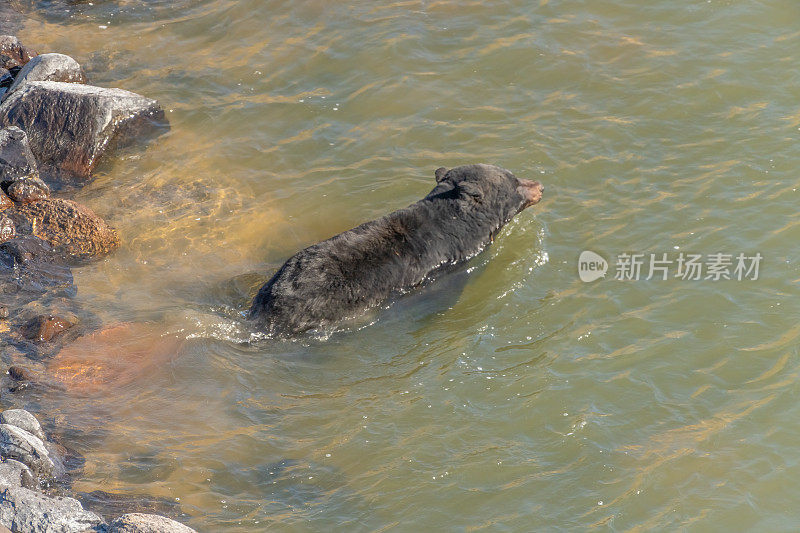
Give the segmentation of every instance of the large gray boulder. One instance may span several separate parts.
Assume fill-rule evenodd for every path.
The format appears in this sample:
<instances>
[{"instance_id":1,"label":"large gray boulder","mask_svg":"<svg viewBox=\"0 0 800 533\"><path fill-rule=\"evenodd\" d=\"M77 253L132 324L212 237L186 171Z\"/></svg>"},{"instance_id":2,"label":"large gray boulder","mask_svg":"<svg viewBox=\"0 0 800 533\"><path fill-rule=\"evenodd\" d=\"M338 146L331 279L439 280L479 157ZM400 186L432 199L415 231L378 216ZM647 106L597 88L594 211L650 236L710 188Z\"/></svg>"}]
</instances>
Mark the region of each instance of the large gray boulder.
<instances>
[{"instance_id":1,"label":"large gray boulder","mask_svg":"<svg viewBox=\"0 0 800 533\"><path fill-rule=\"evenodd\" d=\"M0 423L12 425L24 430L43 441L45 440L45 436L40 424L33 414L23 409L8 409L0 413Z\"/></svg>"},{"instance_id":2,"label":"large gray boulder","mask_svg":"<svg viewBox=\"0 0 800 533\"><path fill-rule=\"evenodd\" d=\"M86 83L86 77L79 63L71 57L63 54L55 53L45 53L32 58L17 75L13 83L3 98L7 97L25 83L35 81L51 81L71 83Z\"/></svg>"},{"instance_id":3,"label":"large gray boulder","mask_svg":"<svg viewBox=\"0 0 800 533\"><path fill-rule=\"evenodd\" d=\"M8 424L0 424L0 454L4 458L17 460L29 467L34 474L49 477L52 473L54 465L42 440L22 429Z\"/></svg>"},{"instance_id":4,"label":"large gray boulder","mask_svg":"<svg viewBox=\"0 0 800 533\"><path fill-rule=\"evenodd\" d=\"M96 530L104 524L103 518L94 513L84 510L80 502L72 498L56 497L50 497L26 488L8 488L0 488L0 523L15 532L36 533L81 533L92 530Z\"/></svg>"},{"instance_id":5,"label":"large gray boulder","mask_svg":"<svg viewBox=\"0 0 800 533\"><path fill-rule=\"evenodd\" d=\"M5 459L0 465L0 486L15 487L23 487L31 489L35 489L38 485L35 477L29 468L21 462L11 459Z\"/></svg>"},{"instance_id":6,"label":"large gray boulder","mask_svg":"<svg viewBox=\"0 0 800 533\"><path fill-rule=\"evenodd\" d=\"M98 161L109 145L119 146L129 144L137 138L157 132L166 125L163 110L156 101L122 89L109 89L79 84L48 81L32 81L24 84L8 96L0 107L0 126L16 126L27 132L31 149L42 170L45 166L66 178L80 181L89 179Z\"/></svg>"},{"instance_id":7,"label":"large gray boulder","mask_svg":"<svg viewBox=\"0 0 800 533\"><path fill-rule=\"evenodd\" d=\"M9 35L2 35L0 38L0 67L8 69L23 66L38 54L22 44L17 37Z\"/></svg>"},{"instance_id":8,"label":"large gray boulder","mask_svg":"<svg viewBox=\"0 0 800 533\"><path fill-rule=\"evenodd\" d=\"M157 515L138 513L130 513L121 516L109 524L108 533L197 533L194 529L173 520Z\"/></svg>"}]
</instances>

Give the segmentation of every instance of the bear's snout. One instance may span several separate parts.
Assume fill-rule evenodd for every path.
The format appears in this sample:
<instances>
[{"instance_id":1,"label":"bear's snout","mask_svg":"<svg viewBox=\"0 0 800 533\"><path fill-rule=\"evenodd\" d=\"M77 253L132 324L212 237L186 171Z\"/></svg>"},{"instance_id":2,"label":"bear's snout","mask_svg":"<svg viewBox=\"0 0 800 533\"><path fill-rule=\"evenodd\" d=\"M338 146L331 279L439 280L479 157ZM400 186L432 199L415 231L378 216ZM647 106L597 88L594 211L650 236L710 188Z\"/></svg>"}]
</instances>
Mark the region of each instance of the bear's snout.
<instances>
[{"instance_id":1,"label":"bear's snout","mask_svg":"<svg viewBox=\"0 0 800 533\"><path fill-rule=\"evenodd\" d=\"M525 202L522 208L523 209L536 204L541 200L544 190L543 185L538 181L523 179L519 179L520 184L519 189L525 200Z\"/></svg>"}]
</instances>

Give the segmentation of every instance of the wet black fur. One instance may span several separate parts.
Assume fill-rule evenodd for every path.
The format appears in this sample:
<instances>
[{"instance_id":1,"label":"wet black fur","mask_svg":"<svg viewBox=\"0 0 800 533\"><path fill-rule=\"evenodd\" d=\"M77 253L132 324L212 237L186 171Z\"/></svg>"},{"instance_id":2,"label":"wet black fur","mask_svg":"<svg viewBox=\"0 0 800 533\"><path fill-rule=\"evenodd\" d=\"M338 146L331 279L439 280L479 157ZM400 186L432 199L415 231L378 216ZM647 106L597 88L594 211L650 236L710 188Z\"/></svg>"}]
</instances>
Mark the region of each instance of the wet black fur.
<instances>
[{"instance_id":1,"label":"wet black fur","mask_svg":"<svg viewBox=\"0 0 800 533\"><path fill-rule=\"evenodd\" d=\"M420 201L304 249L291 257L261 289L252 304L249 314L266 333L277 336L288 336L312 329L328 327L348 318L355 317L393 295L417 286L438 269L466 260L481 251L492 239L495 233L525 207L525 200L518 189L519 183L512 173L499 167L484 165L469 165L436 172L437 186Z\"/></svg>"}]
</instances>

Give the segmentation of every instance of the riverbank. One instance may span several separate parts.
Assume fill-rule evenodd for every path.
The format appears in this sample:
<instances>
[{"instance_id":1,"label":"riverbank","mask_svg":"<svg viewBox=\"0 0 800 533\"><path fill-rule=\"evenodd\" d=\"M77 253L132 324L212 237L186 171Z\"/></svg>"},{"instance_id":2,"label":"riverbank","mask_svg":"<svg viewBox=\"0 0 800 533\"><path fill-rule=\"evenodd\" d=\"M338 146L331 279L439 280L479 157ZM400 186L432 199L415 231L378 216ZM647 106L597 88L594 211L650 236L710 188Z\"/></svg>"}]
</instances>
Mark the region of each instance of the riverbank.
<instances>
[{"instance_id":1,"label":"riverbank","mask_svg":"<svg viewBox=\"0 0 800 533\"><path fill-rule=\"evenodd\" d=\"M107 152L141 143L169 128L159 103L131 92L88 85L83 69L72 57L58 53L39 54L10 35L0 36L0 289L0 346L10 382L7 394L13 395L31 387L65 387L51 363L70 342L103 328L101 322L78 318L87 316L72 298L77 291L71 268L92 263L114 252L119 245L118 233L87 207L67 198L92 178L92 170ZM47 439L37 419L26 410L12 409L0 413L0 524L15 532L40 531L83 531L134 532L158 531L191 532L190 528L163 516L130 512L108 521L70 496L70 484L80 476L80 461L71 460L66 447ZM70 377L84 374L89 361L74 361Z\"/></svg>"}]
</instances>

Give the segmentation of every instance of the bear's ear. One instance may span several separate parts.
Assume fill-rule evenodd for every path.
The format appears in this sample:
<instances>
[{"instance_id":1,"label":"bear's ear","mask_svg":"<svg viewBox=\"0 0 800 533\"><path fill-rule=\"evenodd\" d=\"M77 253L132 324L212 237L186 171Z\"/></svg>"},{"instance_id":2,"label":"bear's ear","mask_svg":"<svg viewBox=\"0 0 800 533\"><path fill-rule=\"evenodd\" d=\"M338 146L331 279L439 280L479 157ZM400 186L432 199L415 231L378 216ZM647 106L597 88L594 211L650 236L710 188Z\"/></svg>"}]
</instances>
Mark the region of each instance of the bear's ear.
<instances>
[{"instance_id":1,"label":"bear's ear","mask_svg":"<svg viewBox=\"0 0 800 533\"><path fill-rule=\"evenodd\" d=\"M472 181L463 181L458 183L458 187L461 192L471 197L477 202L481 202L484 196L483 191L479 185Z\"/></svg>"},{"instance_id":2,"label":"bear's ear","mask_svg":"<svg viewBox=\"0 0 800 533\"><path fill-rule=\"evenodd\" d=\"M444 167L440 167L435 170L435 176L437 183L441 182L444 178L448 170Z\"/></svg>"}]
</instances>

